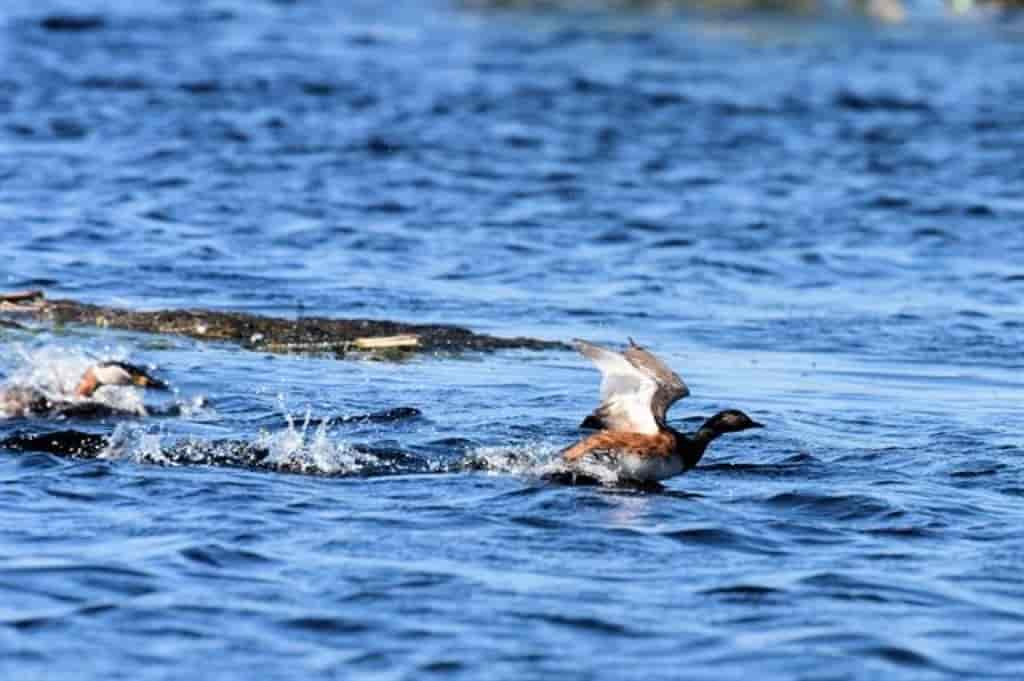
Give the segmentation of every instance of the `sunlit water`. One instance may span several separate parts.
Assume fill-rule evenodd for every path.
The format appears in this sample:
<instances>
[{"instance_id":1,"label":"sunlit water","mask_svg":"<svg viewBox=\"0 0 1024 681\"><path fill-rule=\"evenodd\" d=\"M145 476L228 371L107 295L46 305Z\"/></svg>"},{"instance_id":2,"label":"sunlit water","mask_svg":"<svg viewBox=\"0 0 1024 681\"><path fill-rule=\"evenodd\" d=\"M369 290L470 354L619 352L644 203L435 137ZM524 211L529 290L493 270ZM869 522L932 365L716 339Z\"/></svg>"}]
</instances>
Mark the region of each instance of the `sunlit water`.
<instances>
[{"instance_id":1,"label":"sunlit water","mask_svg":"<svg viewBox=\"0 0 1024 681\"><path fill-rule=\"evenodd\" d=\"M2 420L0 436L71 429L111 436L96 460L9 451L0 453L0 679L322 678L805 679L1018 678L1024 666L1024 467L1021 456L1024 325L1024 49L1016 22L952 21L933 15L901 28L844 20L482 11L451 3L99 2L80 30L49 30L39 22L67 4L17 1L5 4L0 82L0 286L140 308L203 306L286 316L321 315L457 322L488 333L623 343L631 335L666 358L693 390L671 415L684 430L721 407L743 408L768 428L718 440L697 470L668 482L663 493L552 484L543 476L597 399L598 376L582 357L563 351L514 351L383 363L264 355L225 345L80 328L0 330L2 380L66 391L94 358L120 358L154 366L175 391L144 396L151 417L94 422ZM397 407L421 411L396 420L345 419ZM143 395L110 388L103 398L137 406Z\"/></svg>"}]
</instances>

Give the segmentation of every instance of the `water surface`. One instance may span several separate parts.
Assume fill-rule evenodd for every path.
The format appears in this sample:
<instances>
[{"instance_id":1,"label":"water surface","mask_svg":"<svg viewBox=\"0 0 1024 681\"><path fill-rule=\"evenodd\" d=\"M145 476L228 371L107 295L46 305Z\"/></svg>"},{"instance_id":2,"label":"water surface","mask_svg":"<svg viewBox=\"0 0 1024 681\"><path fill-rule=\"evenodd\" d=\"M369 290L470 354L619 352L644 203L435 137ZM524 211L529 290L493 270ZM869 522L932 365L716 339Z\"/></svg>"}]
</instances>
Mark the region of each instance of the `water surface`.
<instances>
[{"instance_id":1,"label":"water surface","mask_svg":"<svg viewBox=\"0 0 1024 681\"><path fill-rule=\"evenodd\" d=\"M0 451L0 677L24 679L315 678L673 678L874 679L1017 678L1024 663L1022 372L1024 269L1024 47L1014 23L955 22L932 16L892 28L838 19L472 10L456 3L170 2L151 7L111 0L68 23L63 3L14 1L4 14L0 87L0 286L45 288L50 296L143 308L198 306L288 316L316 315L452 322L495 334L622 343L630 335L667 359L694 392L671 413L683 429L723 407L739 407L769 427L718 441L697 470L668 482L664 492L558 486L539 476L597 401L598 376L581 356L559 351L512 351L385 363L263 355L224 345L91 329L0 330L3 379L49 385L72 382L93 357L152 363L177 391L146 397L152 406L177 406L175 416L100 422L0 422L0 436L72 428L114 437L100 461ZM211 443L249 443L311 476L207 464ZM318 427L316 421L400 407L418 408L419 417ZM195 453L193 465L158 465L168 451Z\"/></svg>"}]
</instances>

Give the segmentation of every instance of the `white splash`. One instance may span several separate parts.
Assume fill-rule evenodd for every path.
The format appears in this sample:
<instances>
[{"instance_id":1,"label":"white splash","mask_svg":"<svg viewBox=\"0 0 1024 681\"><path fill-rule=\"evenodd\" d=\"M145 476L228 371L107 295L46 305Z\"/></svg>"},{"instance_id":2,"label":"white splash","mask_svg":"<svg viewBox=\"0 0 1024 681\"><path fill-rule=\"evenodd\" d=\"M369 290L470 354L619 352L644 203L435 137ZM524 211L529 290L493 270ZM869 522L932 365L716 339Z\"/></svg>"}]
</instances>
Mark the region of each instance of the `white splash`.
<instances>
[{"instance_id":1,"label":"white splash","mask_svg":"<svg viewBox=\"0 0 1024 681\"><path fill-rule=\"evenodd\" d=\"M196 395L187 399L176 399L176 403L178 410L177 415L179 418L192 420L211 419L215 417L217 413L210 401L205 395ZM179 397L177 389L174 389L175 398Z\"/></svg>"},{"instance_id":2,"label":"white splash","mask_svg":"<svg viewBox=\"0 0 1024 681\"><path fill-rule=\"evenodd\" d=\"M98 360L79 349L56 345L47 345L29 350L20 344L14 346L17 365L9 376L5 386L31 388L54 400L75 400L74 393L83 373ZM120 411L142 415L146 414L142 394L131 387L102 386L90 399ZM117 348L105 354L104 359L125 360L128 354L124 348Z\"/></svg>"},{"instance_id":3,"label":"white splash","mask_svg":"<svg viewBox=\"0 0 1024 681\"><path fill-rule=\"evenodd\" d=\"M116 459L159 464L172 464L176 462L170 460L164 455L162 447L162 439L160 433L147 431L142 425L131 423L123 423L117 425L108 440L106 447L98 454L96 458L112 460Z\"/></svg>"},{"instance_id":4,"label":"white splash","mask_svg":"<svg viewBox=\"0 0 1024 681\"><path fill-rule=\"evenodd\" d=\"M559 466L556 472L574 472L583 476L595 479L603 485L612 486L616 486L620 481L620 472L606 463L585 456L583 459L574 463L571 467L563 461L558 462Z\"/></svg>"},{"instance_id":5,"label":"white splash","mask_svg":"<svg viewBox=\"0 0 1024 681\"><path fill-rule=\"evenodd\" d=\"M462 468L482 471L489 474L505 475L509 474L540 478L565 474L574 474L595 480L602 485L617 486L621 482L619 470L606 462L589 458L569 464L562 459L561 452L564 448L564 443L556 443L544 441L508 446L491 446L479 447L471 451L460 464Z\"/></svg>"},{"instance_id":6,"label":"white splash","mask_svg":"<svg viewBox=\"0 0 1024 681\"><path fill-rule=\"evenodd\" d=\"M462 462L463 467L484 471L491 474L508 474L538 477L564 471L564 464L558 455L561 447L549 442L529 442L523 444L504 446L481 446L470 451Z\"/></svg>"},{"instance_id":7,"label":"white splash","mask_svg":"<svg viewBox=\"0 0 1024 681\"><path fill-rule=\"evenodd\" d=\"M311 413L307 410L301 423L297 425L293 415L285 410L286 428L276 432L261 431L254 444L258 447L266 448L269 454L264 463L271 467L300 472L332 475L350 473L357 473L365 467L380 464L379 460L371 454L358 451L348 442L334 440L329 436L326 422L320 422L314 429L310 429Z\"/></svg>"}]
</instances>

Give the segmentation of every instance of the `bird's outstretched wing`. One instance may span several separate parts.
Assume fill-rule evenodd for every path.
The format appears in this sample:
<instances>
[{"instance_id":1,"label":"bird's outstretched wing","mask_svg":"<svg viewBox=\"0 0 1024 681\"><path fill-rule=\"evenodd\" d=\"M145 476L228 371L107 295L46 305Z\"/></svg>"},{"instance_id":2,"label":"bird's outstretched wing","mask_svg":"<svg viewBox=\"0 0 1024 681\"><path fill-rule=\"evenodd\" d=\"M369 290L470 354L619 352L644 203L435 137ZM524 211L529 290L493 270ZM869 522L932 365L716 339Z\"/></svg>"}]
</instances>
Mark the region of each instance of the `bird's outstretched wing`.
<instances>
[{"instance_id":1,"label":"bird's outstretched wing","mask_svg":"<svg viewBox=\"0 0 1024 681\"><path fill-rule=\"evenodd\" d=\"M689 394L686 384L659 359L631 341L630 348L623 353L612 351L576 338L575 344L582 354L592 360L602 374L601 405L582 422L581 426L604 430L651 434L658 433L665 420L667 409L677 400Z\"/></svg>"},{"instance_id":2,"label":"bird's outstretched wing","mask_svg":"<svg viewBox=\"0 0 1024 681\"><path fill-rule=\"evenodd\" d=\"M622 354L632 365L652 376L658 384L651 406L652 411L655 417L660 423L664 423L667 417L667 411L674 403L690 394L689 388L682 379L656 356L637 344L630 338L630 347Z\"/></svg>"}]
</instances>

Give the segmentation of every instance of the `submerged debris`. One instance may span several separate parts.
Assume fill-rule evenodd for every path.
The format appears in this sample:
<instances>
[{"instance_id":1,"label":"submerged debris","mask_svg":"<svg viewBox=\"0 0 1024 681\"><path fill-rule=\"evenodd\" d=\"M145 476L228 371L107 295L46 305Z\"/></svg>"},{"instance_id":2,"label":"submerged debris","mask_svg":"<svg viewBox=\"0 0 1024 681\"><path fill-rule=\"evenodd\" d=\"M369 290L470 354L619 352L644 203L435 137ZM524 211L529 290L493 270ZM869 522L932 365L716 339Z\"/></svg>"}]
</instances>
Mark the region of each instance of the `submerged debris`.
<instances>
[{"instance_id":1,"label":"submerged debris","mask_svg":"<svg viewBox=\"0 0 1024 681\"><path fill-rule=\"evenodd\" d=\"M565 343L525 337L504 338L475 333L463 327L445 324L414 324L384 320L320 318L283 319L245 313L204 310L173 310L139 311L83 303L72 300L48 300L41 291L24 291L0 295L0 312L19 314L58 324L79 324L163 334L183 335L202 340L233 342L253 350L277 353L300 353L329 354L341 357L351 354L396 360L415 352L489 351L503 349L570 349Z\"/></svg>"}]
</instances>

